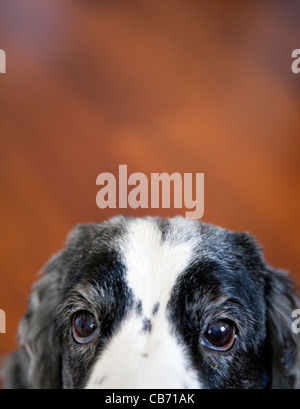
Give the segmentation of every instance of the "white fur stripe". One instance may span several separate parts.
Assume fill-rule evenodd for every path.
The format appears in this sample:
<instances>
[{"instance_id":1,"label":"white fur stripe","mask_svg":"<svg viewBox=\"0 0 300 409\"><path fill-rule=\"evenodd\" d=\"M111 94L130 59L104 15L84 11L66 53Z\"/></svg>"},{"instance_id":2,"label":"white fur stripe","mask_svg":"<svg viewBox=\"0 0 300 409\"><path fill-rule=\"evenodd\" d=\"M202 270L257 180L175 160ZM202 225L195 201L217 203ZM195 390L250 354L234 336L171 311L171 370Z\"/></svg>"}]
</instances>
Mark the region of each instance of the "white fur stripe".
<instances>
[{"instance_id":1,"label":"white fur stripe","mask_svg":"<svg viewBox=\"0 0 300 409\"><path fill-rule=\"evenodd\" d=\"M177 278L189 263L192 254L193 246L187 241L173 243L169 240L162 241L161 233L154 219L134 219L129 222L126 240L121 247L127 271L126 279L129 287L132 291L136 301L140 300L142 304L142 313L140 314L134 309L130 316L126 318L108 346L96 363L86 388L199 388L196 371L192 370L183 346L179 343L172 329L172 325L167 318L167 305L173 288ZM145 318L151 322L151 331L143 330ZM153 308L159 302L159 309L153 316Z\"/></svg>"}]
</instances>

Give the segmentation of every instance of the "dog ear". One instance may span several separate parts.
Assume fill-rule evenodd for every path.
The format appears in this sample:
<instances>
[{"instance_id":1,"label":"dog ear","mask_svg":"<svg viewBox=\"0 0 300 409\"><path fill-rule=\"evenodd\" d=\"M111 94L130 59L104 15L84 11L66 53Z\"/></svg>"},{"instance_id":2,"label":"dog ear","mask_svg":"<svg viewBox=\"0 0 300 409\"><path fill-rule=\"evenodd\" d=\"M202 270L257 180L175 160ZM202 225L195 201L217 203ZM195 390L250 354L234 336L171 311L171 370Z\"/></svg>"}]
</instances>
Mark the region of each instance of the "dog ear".
<instances>
[{"instance_id":1,"label":"dog ear","mask_svg":"<svg viewBox=\"0 0 300 409\"><path fill-rule=\"evenodd\" d=\"M294 283L285 272L266 266L265 270L266 276L266 287L265 291L267 306L267 339L270 358L271 374L271 388L300 388L300 334L294 332L292 324L294 320L292 314L293 311L300 308L300 301Z\"/></svg>"},{"instance_id":2,"label":"dog ear","mask_svg":"<svg viewBox=\"0 0 300 409\"><path fill-rule=\"evenodd\" d=\"M59 302L59 291L61 276L61 269L63 257L63 251L52 258L46 266L44 270L44 275L34 285L30 297L28 309L21 321L19 327L19 338L20 348L9 356L4 364L3 379L3 384L5 388L62 388L61 379L60 356L59 347L55 331L56 310Z\"/></svg>"},{"instance_id":3,"label":"dog ear","mask_svg":"<svg viewBox=\"0 0 300 409\"><path fill-rule=\"evenodd\" d=\"M296 310L300 309L300 301L295 284L285 271L275 269L267 265L260 245L256 239L250 234L246 233L235 233L229 236L234 245L236 254L249 271L255 272L261 274L265 285L266 316L267 334L266 352L268 356L270 377L270 388L300 388L300 333L293 332L293 322L295 319L292 314Z\"/></svg>"}]
</instances>

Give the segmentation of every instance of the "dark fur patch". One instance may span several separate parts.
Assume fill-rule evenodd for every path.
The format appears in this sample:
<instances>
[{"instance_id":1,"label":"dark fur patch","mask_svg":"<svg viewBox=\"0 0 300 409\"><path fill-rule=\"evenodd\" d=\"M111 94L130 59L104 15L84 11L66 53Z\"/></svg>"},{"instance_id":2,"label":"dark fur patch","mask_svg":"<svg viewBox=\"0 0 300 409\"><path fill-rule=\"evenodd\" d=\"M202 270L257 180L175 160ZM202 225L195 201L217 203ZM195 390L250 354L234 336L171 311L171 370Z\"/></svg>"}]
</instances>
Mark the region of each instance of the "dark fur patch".
<instances>
[{"instance_id":1,"label":"dark fur patch","mask_svg":"<svg viewBox=\"0 0 300 409\"><path fill-rule=\"evenodd\" d=\"M152 326L151 320L146 318L144 318L143 321L143 329L142 327L143 332L151 332Z\"/></svg>"},{"instance_id":2,"label":"dark fur patch","mask_svg":"<svg viewBox=\"0 0 300 409\"><path fill-rule=\"evenodd\" d=\"M142 301L140 300L139 299L136 303L135 309L137 314L140 315L142 315L143 308L142 307Z\"/></svg>"},{"instance_id":3,"label":"dark fur patch","mask_svg":"<svg viewBox=\"0 0 300 409\"><path fill-rule=\"evenodd\" d=\"M153 306L152 315L155 316L157 314L160 306L160 303L158 302Z\"/></svg>"},{"instance_id":4,"label":"dark fur patch","mask_svg":"<svg viewBox=\"0 0 300 409\"><path fill-rule=\"evenodd\" d=\"M265 387L265 373L267 362L263 355L266 337L265 322L266 308L263 299L263 283L256 282L244 269L239 263L230 271L226 270L223 265L210 260L202 260L187 269L178 280L173 290L171 299L168 306L170 317L181 341L188 346L193 363L198 370L201 383L207 388L231 388ZM225 318L229 318L236 323L239 333L238 341L232 351L227 353L217 352L203 346L201 342L208 324L216 319Z\"/></svg>"}]
</instances>

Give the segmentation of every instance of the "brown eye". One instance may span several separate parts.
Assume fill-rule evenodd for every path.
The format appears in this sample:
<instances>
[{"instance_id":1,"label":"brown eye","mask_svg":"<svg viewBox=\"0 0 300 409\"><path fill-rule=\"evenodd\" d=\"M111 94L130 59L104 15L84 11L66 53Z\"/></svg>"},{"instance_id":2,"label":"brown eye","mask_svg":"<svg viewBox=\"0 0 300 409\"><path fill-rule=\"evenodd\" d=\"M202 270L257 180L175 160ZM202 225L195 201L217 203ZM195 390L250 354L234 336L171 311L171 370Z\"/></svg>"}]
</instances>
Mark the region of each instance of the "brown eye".
<instances>
[{"instance_id":1,"label":"brown eye","mask_svg":"<svg viewBox=\"0 0 300 409\"><path fill-rule=\"evenodd\" d=\"M231 321L226 319L217 320L210 323L207 328L204 334L204 338L202 344L212 349L222 351L227 351L232 347L235 342L236 336L236 328L235 324Z\"/></svg>"},{"instance_id":2,"label":"brown eye","mask_svg":"<svg viewBox=\"0 0 300 409\"><path fill-rule=\"evenodd\" d=\"M93 340L99 332L99 331L96 319L93 314L87 311L79 311L74 314L72 324L72 331L73 337L75 341L82 344L87 343Z\"/></svg>"}]
</instances>

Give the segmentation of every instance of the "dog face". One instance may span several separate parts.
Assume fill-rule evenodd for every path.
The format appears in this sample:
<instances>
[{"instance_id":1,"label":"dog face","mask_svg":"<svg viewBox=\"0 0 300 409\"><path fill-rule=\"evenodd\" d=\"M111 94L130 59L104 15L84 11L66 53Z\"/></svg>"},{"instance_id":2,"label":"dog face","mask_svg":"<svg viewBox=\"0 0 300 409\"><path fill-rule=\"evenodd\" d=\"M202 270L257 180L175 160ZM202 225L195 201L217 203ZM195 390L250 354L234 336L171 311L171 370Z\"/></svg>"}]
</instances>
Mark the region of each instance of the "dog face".
<instances>
[{"instance_id":1,"label":"dog face","mask_svg":"<svg viewBox=\"0 0 300 409\"><path fill-rule=\"evenodd\" d=\"M194 220L149 218L140 219L117 217L101 224L79 225L70 235L65 249L47 264L44 275L33 287L29 308L20 325L20 340L22 347L7 361L4 382L7 387L63 388L179 388L238 388L299 387L299 336L292 332L292 311L300 306L292 283L284 273L268 267L257 244L249 234L236 233Z\"/></svg>"}]
</instances>

